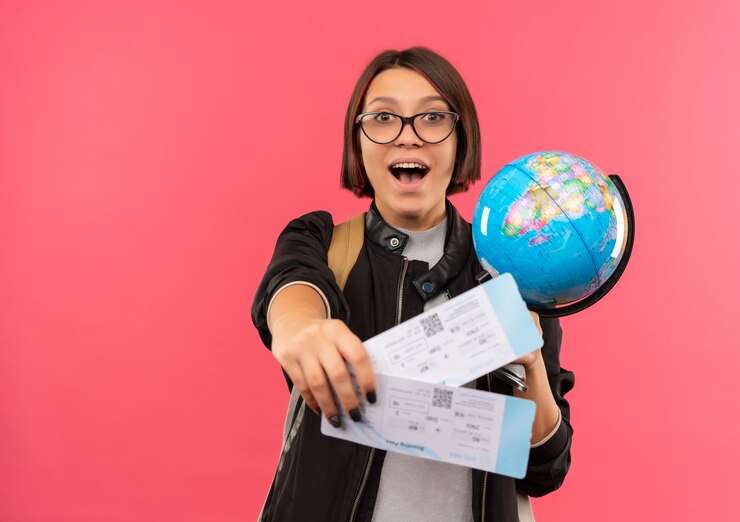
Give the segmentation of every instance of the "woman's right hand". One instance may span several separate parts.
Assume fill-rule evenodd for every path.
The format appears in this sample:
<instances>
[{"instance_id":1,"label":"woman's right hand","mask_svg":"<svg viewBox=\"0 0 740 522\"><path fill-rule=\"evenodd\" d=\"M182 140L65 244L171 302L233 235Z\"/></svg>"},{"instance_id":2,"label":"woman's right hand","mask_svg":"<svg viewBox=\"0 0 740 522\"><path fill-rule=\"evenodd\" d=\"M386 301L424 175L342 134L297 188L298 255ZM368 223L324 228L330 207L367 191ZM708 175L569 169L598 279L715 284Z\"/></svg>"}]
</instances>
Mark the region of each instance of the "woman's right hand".
<instances>
[{"instance_id":1,"label":"woman's right hand","mask_svg":"<svg viewBox=\"0 0 740 522\"><path fill-rule=\"evenodd\" d=\"M375 402L376 379L370 359L361 341L342 321L326 318L326 311L323 300L314 289L307 285L297 284L284 289L275 297L270 310L269 325L272 336L272 353L298 389L309 408L318 413L319 409L336 428L341 424L339 413L332 391L332 387L342 408L355 421L361 420L360 405L347 365L352 367L360 391L371 403Z\"/></svg>"}]
</instances>

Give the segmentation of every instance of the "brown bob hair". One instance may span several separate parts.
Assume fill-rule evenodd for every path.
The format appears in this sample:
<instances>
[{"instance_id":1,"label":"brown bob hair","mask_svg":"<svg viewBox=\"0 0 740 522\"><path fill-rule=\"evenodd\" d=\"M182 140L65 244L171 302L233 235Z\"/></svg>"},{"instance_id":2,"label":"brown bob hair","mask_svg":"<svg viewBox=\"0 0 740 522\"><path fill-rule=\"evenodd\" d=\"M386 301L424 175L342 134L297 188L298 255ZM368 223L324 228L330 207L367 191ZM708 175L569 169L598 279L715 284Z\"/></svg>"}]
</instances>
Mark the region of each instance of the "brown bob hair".
<instances>
[{"instance_id":1,"label":"brown bob hair","mask_svg":"<svg viewBox=\"0 0 740 522\"><path fill-rule=\"evenodd\" d=\"M479 124L476 110L467 86L459 73L449 61L427 48L421 47L413 47L402 51L388 50L379 54L369 63L356 84L349 103L345 119L344 134L344 145L341 174L341 186L351 191L359 197L374 197L374 191L368 179L360 158L359 129L355 121L363 104L366 91L371 81L380 73L388 69L403 68L413 70L425 76L447 102L451 110L459 114L460 119L456 129L458 140L453 175L446 192L447 195L466 191L472 183L481 178L481 145Z\"/></svg>"}]
</instances>

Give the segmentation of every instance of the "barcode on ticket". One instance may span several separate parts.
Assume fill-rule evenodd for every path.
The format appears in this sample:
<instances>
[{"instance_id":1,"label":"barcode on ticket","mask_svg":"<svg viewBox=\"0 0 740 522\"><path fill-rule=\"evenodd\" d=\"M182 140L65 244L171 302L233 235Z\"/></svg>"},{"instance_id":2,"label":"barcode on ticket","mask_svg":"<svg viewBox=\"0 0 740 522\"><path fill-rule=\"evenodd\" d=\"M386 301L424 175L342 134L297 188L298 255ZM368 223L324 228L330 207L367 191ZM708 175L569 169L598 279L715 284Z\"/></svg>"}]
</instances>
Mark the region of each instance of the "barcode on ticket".
<instances>
[{"instance_id":1,"label":"barcode on ticket","mask_svg":"<svg viewBox=\"0 0 740 522\"><path fill-rule=\"evenodd\" d=\"M421 319L421 323L425 333L426 337L430 337L444 330L443 324L439 318L438 314L434 313L427 317Z\"/></svg>"},{"instance_id":2,"label":"barcode on ticket","mask_svg":"<svg viewBox=\"0 0 740 522\"><path fill-rule=\"evenodd\" d=\"M432 406L442 408L451 409L452 403L453 392L454 391L440 388L434 388L433 395L433 401Z\"/></svg>"}]
</instances>

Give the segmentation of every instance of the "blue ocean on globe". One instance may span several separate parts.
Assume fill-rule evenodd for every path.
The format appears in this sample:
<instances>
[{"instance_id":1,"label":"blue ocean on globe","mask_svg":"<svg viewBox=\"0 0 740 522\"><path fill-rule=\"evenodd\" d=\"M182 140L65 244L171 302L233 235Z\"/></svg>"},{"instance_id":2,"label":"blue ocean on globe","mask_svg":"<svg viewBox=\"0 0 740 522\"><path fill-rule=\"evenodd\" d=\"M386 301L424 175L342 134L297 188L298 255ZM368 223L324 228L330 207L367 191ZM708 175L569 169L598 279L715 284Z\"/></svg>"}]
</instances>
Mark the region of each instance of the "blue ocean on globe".
<instances>
[{"instance_id":1,"label":"blue ocean on globe","mask_svg":"<svg viewBox=\"0 0 740 522\"><path fill-rule=\"evenodd\" d=\"M627 215L619 193L609 177L595 166L582 158L565 152L548 151L526 155L506 165L487 183L478 200L473 216L473 239L476 252L484 268L494 275L507 272L514 276L523 298L530 304L546 308L554 308L580 301L595 292L613 273L625 251Z\"/></svg>"}]
</instances>

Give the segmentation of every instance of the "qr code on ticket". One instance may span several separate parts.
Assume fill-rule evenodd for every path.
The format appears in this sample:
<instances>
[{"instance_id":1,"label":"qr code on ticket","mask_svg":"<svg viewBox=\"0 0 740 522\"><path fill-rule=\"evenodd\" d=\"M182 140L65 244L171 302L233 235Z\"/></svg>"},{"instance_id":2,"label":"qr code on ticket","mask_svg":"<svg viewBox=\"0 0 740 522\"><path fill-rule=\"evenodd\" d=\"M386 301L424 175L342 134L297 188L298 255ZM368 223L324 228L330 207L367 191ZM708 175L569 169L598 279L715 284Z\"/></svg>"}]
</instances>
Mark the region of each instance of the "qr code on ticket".
<instances>
[{"instance_id":1,"label":"qr code on ticket","mask_svg":"<svg viewBox=\"0 0 740 522\"><path fill-rule=\"evenodd\" d=\"M433 401L432 406L442 408L451 409L452 403L453 391L439 388L434 388L433 395Z\"/></svg>"},{"instance_id":2,"label":"qr code on ticket","mask_svg":"<svg viewBox=\"0 0 740 522\"><path fill-rule=\"evenodd\" d=\"M434 313L427 317L421 319L421 323L425 333L426 337L430 337L444 330L443 324L439 318L438 314Z\"/></svg>"}]
</instances>

